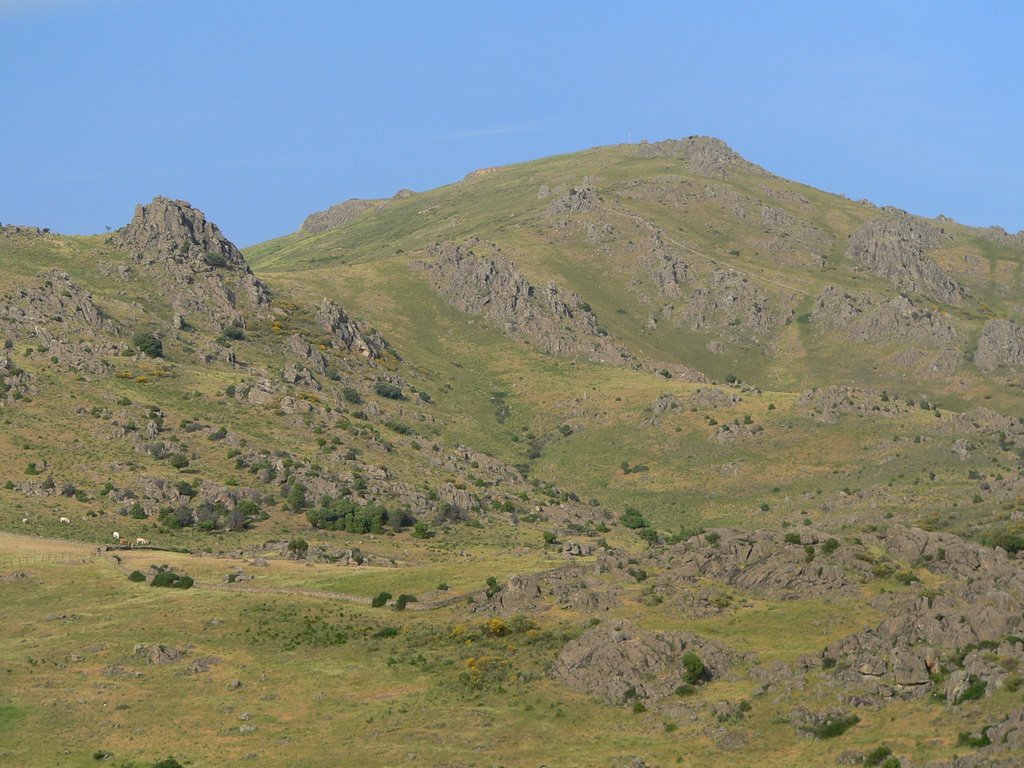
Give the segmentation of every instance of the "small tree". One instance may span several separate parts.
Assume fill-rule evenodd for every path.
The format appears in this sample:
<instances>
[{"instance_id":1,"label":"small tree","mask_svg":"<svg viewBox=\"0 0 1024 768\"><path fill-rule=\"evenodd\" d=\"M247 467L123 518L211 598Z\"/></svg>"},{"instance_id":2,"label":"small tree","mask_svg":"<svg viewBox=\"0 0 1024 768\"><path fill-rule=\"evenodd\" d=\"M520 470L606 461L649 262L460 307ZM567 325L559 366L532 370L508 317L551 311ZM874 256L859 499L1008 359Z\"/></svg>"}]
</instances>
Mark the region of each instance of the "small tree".
<instances>
[{"instance_id":1,"label":"small tree","mask_svg":"<svg viewBox=\"0 0 1024 768\"><path fill-rule=\"evenodd\" d=\"M292 511L297 513L302 511L306 506L306 487L300 482L294 482L289 490L286 501L288 508Z\"/></svg>"},{"instance_id":2,"label":"small tree","mask_svg":"<svg viewBox=\"0 0 1024 768\"><path fill-rule=\"evenodd\" d=\"M300 539L295 539L289 542L288 547L288 551L294 555L301 557L305 556L309 548L309 544L304 539L298 538Z\"/></svg>"}]
</instances>

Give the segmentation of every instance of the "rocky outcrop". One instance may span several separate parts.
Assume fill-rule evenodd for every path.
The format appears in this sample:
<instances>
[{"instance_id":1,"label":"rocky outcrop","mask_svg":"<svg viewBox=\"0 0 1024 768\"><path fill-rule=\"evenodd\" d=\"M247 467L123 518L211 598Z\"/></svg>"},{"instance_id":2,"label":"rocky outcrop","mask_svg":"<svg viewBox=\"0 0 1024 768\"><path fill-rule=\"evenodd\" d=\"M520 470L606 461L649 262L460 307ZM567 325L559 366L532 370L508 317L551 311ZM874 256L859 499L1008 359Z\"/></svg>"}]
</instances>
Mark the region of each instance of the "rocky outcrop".
<instances>
[{"instance_id":1,"label":"rocky outcrop","mask_svg":"<svg viewBox=\"0 0 1024 768\"><path fill-rule=\"evenodd\" d=\"M384 206L388 201L380 200L350 199L332 206L325 210L315 212L307 216L300 227L300 232L314 234L340 227Z\"/></svg>"},{"instance_id":2,"label":"rocky outcrop","mask_svg":"<svg viewBox=\"0 0 1024 768\"><path fill-rule=\"evenodd\" d=\"M903 212L898 212L886 217L866 222L851 235L845 255L904 291L921 294L938 301L954 304L960 303L964 292L961 286L949 276L927 255L928 251L942 246L948 239L940 230L924 221Z\"/></svg>"},{"instance_id":3,"label":"rocky outcrop","mask_svg":"<svg viewBox=\"0 0 1024 768\"><path fill-rule=\"evenodd\" d=\"M831 538L822 533L809 530L802 531L795 541L788 541L776 533L768 531L742 531L731 529L718 529L710 534L703 534L666 549L655 558L652 564L668 569L663 578L689 583L705 577L774 599L785 600L799 599L808 594L856 593L859 585L868 580L870 571L868 564L857 558L850 547L839 547L829 554L820 554L818 545Z\"/></svg>"},{"instance_id":4,"label":"rocky outcrop","mask_svg":"<svg viewBox=\"0 0 1024 768\"><path fill-rule=\"evenodd\" d=\"M921 307L903 295L879 301L872 293L846 292L834 286L827 286L816 298L810 317L812 324L841 330L852 339L859 341L871 341L906 340L931 347L950 348L958 339L958 334L950 316L944 312Z\"/></svg>"},{"instance_id":5,"label":"rocky outcrop","mask_svg":"<svg viewBox=\"0 0 1024 768\"><path fill-rule=\"evenodd\" d=\"M34 342L27 355L63 370L99 374L107 372L111 366L103 357L120 355L128 346L112 337L120 331L118 323L106 316L92 300L92 295L72 280L66 272L51 270L42 275L32 284L4 297L0 303L0 331L7 337L32 337Z\"/></svg>"},{"instance_id":6,"label":"rocky outcrop","mask_svg":"<svg viewBox=\"0 0 1024 768\"><path fill-rule=\"evenodd\" d=\"M645 420L645 424L649 426L656 426L660 423L661 417L665 414L682 410L682 404L674 394L670 393L663 393L653 402L650 409L651 413L649 417Z\"/></svg>"},{"instance_id":7,"label":"rocky outcrop","mask_svg":"<svg viewBox=\"0 0 1024 768\"><path fill-rule=\"evenodd\" d=\"M669 298L676 298L680 296L684 286L692 282L695 277L693 270L685 261L672 251L661 230L656 230L650 241L650 248L648 253L642 258L641 262L653 280L659 292Z\"/></svg>"},{"instance_id":8,"label":"rocky outcrop","mask_svg":"<svg viewBox=\"0 0 1024 768\"><path fill-rule=\"evenodd\" d=\"M268 308L270 299L266 286L253 275L243 255L202 212L183 201L157 197L148 205L139 205L131 222L113 237L114 244L131 255L135 265L173 297L173 311L187 323L193 315L203 316L219 328L244 324L243 310Z\"/></svg>"},{"instance_id":9,"label":"rocky outcrop","mask_svg":"<svg viewBox=\"0 0 1024 768\"><path fill-rule=\"evenodd\" d=\"M509 615L546 610L551 607L581 611L606 611L619 605L619 589L610 587L607 581L597 577L592 571L575 566L568 566L539 573L532 573L513 575L502 585L501 589L474 606L474 610L501 615ZM592 544L576 544L581 555L584 547L592 549Z\"/></svg>"},{"instance_id":10,"label":"rocky outcrop","mask_svg":"<svg viewBox=\"0 0 1024 768\"><path fill-rule=\"evenodd\" d=\"M717 138L702 136L691 136L680 140L667 140L653 143L641 142L637 149L637 156L645 158L654 158L665 157L681 160L692 173L715 178L728 178L738 171L768 176L767 171L748 161L733 150L723 141Z\"/></svg>"},{"instance_id":11,"label":"rocky outcrop","mask_svg":"<svg viewBox=\"0 0 1024 768\"><path fill-rule=\"evenodd\" d=\"M427 251L433 260L419 264L441 296L461 311L488 318L508 335L529 341L543 351L556 356L585 358L595 361L624 365L633 363L632 356L612 342L598 324L595 316L577 293L563 290L551 281L545 287L533 286L496 245L473 239L462 245L449 242L434 245Z\"/></svg>"},{"instance_id":12,"label":"rocky outcrop","mask_svg":"<svg viewBox=\"0 0 1024 768\"><path fill-rule=\"evenodd\" d=\"M54 333L65 330L115 331L117 325L96 306L90 293L75 283L67 273L59 270L49 270L40 276L35 283L5 297L0 307L0 325L7 323L28 328L38 325L52 327Z\"/></svg>"},{"instance_id":13,"label":"rocky outcrop","mask_svg":"<svg viewBox=\"0 0 1024 768\"><path fill-rule=\"evenodd\" d=\"M1024 367L1024 326L1005 319L987 321L982 330L974 360L977 367L984 371L991 372L1001 366Z\"/></svg>"},{"instance_id":14,"label":"rocky outcrop","mask_svg":"<svg viewBox=\"0 0 1024 768\"><path fill-rule=\"evenodd\" d=\"M139 658L145 659L148 664L153 665L165 665L175 663L184 657L186 651L161 644L136 644L133 649L133 656Z\"/></svg>"},{"instance_id":15,"label":"rocky outcrop","mask_svg":"<svg viewBox=\"0 0 1024 768\"><path fill-rule=\"evenodd\" d=\"M581 185L571 188L564 194L552 200L547 207L547 214L556 216L560 215L593 211L598 209L600 205L600 197L589 180L585 180Z\"/></svg>"},{"instance_id":16,"label":"rocky outcrop","mask_svg":"<svg viewBox=\"0 0 1024 768\"><path fill-rule=\"evenodd\" d=\"M666 307L662 313L673 318L678 325L689 325L692 330L718 333L726 329L741 330L754 336L762 336L770 332L779 322L777 314L771 307L767 293L759 286L732 270L715 269L705 283L694 289L680 307Z\"/></svg>"},{"instance_id":17,"label":"rocky outcrop","mask_svg":"<svg viewBox=\"0 0 1024 768\"><path fill-rule=\"evenodd\" d=\"M724 676L741 657L723 644L689 632L656 632L639 629L626 622L608 621L588 630L578 639L567 644L556 659L552 675L574 690L599 697L612 704L622 704L632 699L657 701L673 695L677 688L687 682L682 657L687 652L694 652L704 665L703 680L713 680Z\"/></svg>"},{"instance_id":18,"label":"rocky outcrop","mask_svg":"<svg viewBox=\"0 0 1024 768\"><path fill-rule=\"evenodd\" d=\"M379 358L388 347L387 343L379 333L360 322L350 318L341 306L325 298L313 309L316 319L322 330L328 334L331 348L353 352L365 358Z\"/></svg>"}]
</instances>

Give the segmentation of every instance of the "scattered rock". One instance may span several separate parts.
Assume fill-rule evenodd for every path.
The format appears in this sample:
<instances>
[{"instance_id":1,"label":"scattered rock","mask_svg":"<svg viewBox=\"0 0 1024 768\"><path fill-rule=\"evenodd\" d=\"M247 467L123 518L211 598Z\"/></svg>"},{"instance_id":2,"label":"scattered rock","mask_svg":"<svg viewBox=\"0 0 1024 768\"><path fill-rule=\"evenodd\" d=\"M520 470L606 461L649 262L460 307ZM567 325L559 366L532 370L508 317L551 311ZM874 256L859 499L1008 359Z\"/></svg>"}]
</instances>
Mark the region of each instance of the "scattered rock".
<instances>
[{"instance_id":1,"label":"scattered rock","mask_svg":"<svg viewBox=\"0 0 1024 768\"><path fill-rule=\"evenodd\" d=\"M133 656L140 658L144 658L148 664L155 665L163 665L175 663L185 656L186 651L161 644L136 644L133 649Z\"/></svg>"}]
</instances>

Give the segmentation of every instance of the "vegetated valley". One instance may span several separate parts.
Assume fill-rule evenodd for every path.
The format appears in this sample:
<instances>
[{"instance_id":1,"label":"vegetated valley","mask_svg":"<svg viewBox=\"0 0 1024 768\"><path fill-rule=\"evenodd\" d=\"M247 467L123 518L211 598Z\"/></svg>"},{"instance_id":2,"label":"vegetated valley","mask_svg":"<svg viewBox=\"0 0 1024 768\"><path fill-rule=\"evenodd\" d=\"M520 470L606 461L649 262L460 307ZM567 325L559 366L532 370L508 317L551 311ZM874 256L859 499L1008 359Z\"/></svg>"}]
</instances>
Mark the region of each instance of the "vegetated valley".
<instances>
[{"instance_id":1,"label":"vegetated valley","mask_svg":"<svg viewBox=\"0 0 1024 768\"><path fill-rule=\"evenodd\" d=\"M0 764L23 766L733 766L1018 766L1024 758L1024 407L1024 237L838 197L773 175L711 138L690 139L615 146L475 172L452 186L380 200L350 200L309 216L297 232L241 251L201 212L183 201L158 198L126 213L120 230L82 238L9 223L0 228L0 660Z\"/></svg>"}]
</instances>

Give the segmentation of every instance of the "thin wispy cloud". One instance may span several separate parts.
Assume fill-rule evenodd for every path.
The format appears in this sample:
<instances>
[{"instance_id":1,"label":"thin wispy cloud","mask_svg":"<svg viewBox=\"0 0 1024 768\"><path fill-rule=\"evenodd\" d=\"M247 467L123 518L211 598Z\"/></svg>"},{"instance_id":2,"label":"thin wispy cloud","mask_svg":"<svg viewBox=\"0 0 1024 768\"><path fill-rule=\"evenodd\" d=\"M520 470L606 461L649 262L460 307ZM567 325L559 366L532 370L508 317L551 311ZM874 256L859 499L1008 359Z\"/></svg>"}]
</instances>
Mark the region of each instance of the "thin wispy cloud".
<instances>
[{"instance_id":1,"label":"thin wispy cloud","mask_svg":"<svg viewBox=\"0 0 1024 768\"><path fill-rule=\"evenodd\" d=\"M426 138L424 141L430 143L463 140L473 138L541 131L547 128L542 125L517 125L513 126L473 129L463 130Z\"/></svg>"}]
</instances>

